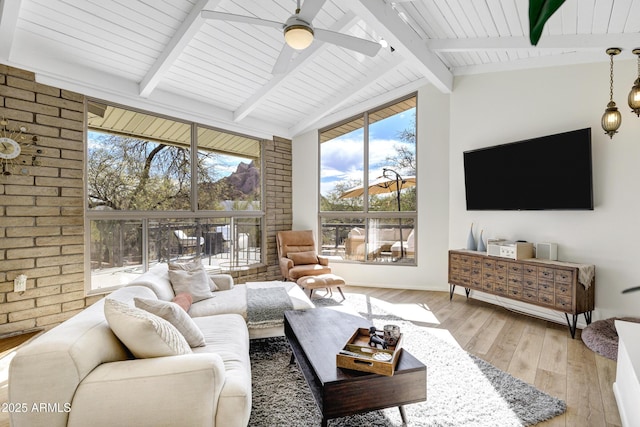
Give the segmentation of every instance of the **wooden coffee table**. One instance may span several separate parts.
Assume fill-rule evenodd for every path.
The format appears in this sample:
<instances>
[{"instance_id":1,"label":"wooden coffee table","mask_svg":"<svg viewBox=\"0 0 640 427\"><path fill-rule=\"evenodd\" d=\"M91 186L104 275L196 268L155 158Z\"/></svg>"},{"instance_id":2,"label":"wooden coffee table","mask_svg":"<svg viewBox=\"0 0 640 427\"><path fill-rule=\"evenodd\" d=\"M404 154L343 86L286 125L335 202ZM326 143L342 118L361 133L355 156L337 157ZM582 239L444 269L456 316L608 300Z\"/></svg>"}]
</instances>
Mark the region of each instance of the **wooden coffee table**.
<instances>
[{"instance_id":1,"label":"wooden coffee table","mask_svg":"<svg viewBox=\"0 0 640 427\"><path fill-rule=\"evenodd\" d=\"M336 356L357 328L368 328L372 323L363 318L327 308L314 308L314 309L286 311L284 315L285 334L292 349L292 363L295 357L314 397L319 410L322 415L322 426L326 427L328 419L336 418L391 407L398 406L403 421L406 425L406 416L403 405L426 400L426 366L403 348L393 377L338 368L336 364Z\"/></svg>"}]
</instances>

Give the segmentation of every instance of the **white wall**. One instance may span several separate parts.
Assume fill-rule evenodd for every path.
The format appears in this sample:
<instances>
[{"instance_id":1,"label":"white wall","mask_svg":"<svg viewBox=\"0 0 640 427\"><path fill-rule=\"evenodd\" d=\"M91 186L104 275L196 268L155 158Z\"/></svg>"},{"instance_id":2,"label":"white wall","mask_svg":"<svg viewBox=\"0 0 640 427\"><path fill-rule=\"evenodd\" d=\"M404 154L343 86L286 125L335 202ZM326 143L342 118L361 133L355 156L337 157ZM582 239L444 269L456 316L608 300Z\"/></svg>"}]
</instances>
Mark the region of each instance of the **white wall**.
<instances>
[{"instance_id":1,"label":"white wall","mask_svg":"<svg viewBox=\"0 0 640 427\"><path fill-rule=\"evenodd\" d=\"M342 276L351 285L384 286L412 289L447 289L448 212L449 206L448 182L449 176L448 166L449 114L449 97L429 86L420 89L418 95L418 145L417 149L418 165L418 201L417 250L418 262L416 267L404 266L392 267L381 265L365 265L350 263L332 263L333 272ZM312 131L294 138L292 150L293 162L293 229L318 229L318 146L317 131Z\"/></svg>"},{"instance_id":2,"label":"white wall","mask_svg":"<svg viewBox=\"0 0 640 427\"><path fill-rule=\"evenodd\" d=\"M532 242L558 242L560 260L596 264L596 309L594 319L610 317L616 315L640 315L640 293L621 295L623 289L640 284L639 259L640 234L640 119L629 111L626 99L634 80L637 69L635 61L624 60L615 62L614 98L623 116L621 128L612 140L601 130L600 119L608 101L609 78L608 61L594 64L458 77L451 100L450 180L450 245L452 249L465 247L471 221L477 230L484 229L484 236L526 240ZM577 129L592 127L595 210L588 211L466 211L462 151Z\"/></svg>"},{"instance_id":3,"label":"white wall","mask_svg":"<svg viewBox=\"0 0 640 427\"><path fill-rule=\"evenodd\" d=\"M622 295L623 288L640 285L640 126L640 119L629 111L626 98L636 76L636 61L619 59L615 63L614 99L623 115L622 127L612 140L600 129L600 119L608 100L608 60L603 63L456 77L453 95L443 95L429 86L419 90L418 125L418 181L418 238L418 267L394 267L333 263L333 270L344 277L349 284L443 290L447 289L447 249L464 248L471 222L477 232L483 228L485 237L498 237L536 242L554 242L559 244L559 260L596 264L596 308L594 319L628 315L640 315L640 292ZM591 211L466 211L462 153L467 150L578 129L592 127L595 209ZM293 215L295 228L317 228L318 154L316 132L311 132L293 139ZM493 301L564 322L564 317L556 312L543 311L490 297Z\"/></svg>"}]
</instances>

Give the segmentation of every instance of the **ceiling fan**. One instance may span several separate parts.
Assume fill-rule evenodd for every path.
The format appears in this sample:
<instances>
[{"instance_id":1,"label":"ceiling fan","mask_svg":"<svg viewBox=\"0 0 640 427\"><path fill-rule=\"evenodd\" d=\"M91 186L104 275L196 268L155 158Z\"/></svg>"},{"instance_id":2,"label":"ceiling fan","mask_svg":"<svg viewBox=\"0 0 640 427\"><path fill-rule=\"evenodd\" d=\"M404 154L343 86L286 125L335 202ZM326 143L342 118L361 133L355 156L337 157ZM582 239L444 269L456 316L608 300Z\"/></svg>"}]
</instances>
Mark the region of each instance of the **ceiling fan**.
<instances>
[{"instance_id":1,"label":"ceiling fan","mask_svg":"<svg viewBox=\"0 0 640 427\"><path fill-rule=\"evenodd\" d=\"M381 47L379 43L337 32L313 27L312 22L315 17L327 0L305 0L303 7L300 6L300 0L297 0L297 10L284 23L247 16L207 10L201 11L201 16L206 19L221 20L276 28L282 31L286 42L273 68L273 73L277 74L285 72L295 49L299 51L306 49L316 39L359 52L368 56L375 56Z\"/></svg>"}]
</instances>

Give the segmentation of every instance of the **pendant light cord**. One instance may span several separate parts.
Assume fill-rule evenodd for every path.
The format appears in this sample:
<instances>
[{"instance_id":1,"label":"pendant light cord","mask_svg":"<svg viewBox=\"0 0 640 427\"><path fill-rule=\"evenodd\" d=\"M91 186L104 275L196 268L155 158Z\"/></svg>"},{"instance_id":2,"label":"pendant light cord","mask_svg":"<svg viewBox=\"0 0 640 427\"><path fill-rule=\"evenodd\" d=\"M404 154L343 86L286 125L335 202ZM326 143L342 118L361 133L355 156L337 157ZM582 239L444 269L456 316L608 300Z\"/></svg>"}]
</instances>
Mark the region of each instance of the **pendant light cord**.
<instances>
[{"instance_id":1,"label":"pendant light cord","mask_svg":"<svg viewBox=\"0 0 640 427\"><path fill-rule=\"evenodd\" d=\"M610 55L610 101L613 101L613 56L615 55L611 54ZM639 71L640 69L640 61L639 63Z\"/></svg>"}]
</instances>

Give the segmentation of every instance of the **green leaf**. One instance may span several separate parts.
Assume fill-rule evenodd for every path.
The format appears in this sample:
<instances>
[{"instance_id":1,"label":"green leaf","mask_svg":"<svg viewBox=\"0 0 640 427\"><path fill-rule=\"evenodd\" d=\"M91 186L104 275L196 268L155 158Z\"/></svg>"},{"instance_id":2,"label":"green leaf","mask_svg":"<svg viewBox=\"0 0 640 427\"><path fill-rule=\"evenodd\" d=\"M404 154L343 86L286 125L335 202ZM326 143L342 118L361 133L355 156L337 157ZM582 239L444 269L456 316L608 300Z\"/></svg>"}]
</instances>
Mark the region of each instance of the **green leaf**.
<instances>
[{"instance_id":1,"label":"green leaf","mask_svg":"<svg viewBox=\"0 0 640 427\"><path fill-rule=\"evenodd\" d=\"M547 21L557 10L564 2L566 0L530 0L529 3L530 38L531 44L536 46L541 36L544 26Z\"/></svg>"}]
</instances>

